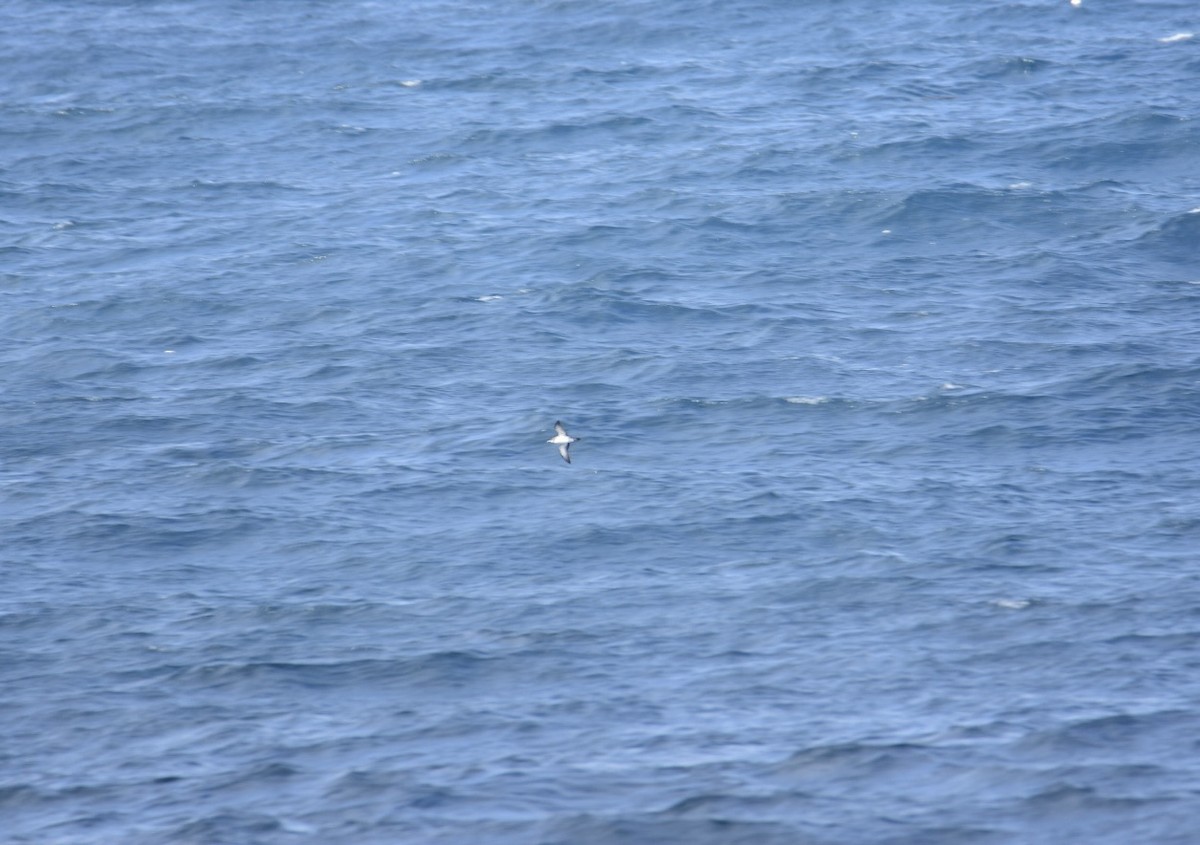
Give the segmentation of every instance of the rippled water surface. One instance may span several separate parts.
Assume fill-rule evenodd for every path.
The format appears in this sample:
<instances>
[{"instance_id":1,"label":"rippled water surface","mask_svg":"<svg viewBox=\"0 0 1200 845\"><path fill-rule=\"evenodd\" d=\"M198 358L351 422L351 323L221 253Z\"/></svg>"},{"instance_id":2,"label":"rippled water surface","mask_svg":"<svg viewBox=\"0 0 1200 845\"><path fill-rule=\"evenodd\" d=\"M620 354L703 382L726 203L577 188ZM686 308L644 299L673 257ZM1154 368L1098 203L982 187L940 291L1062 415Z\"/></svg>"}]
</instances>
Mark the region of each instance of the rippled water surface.
<instances>
[{"instance_id":1,"label":"rippled water surface","mask_svg":"<svg viewBox=\"0 0 1200 845\"><path fill-rule=\"evenodd\" d=\"M875 843L1194 843L1200 808L1200 61L1197 8L1186 2L610 2L10 1L0 8L0 810L4 843L364 843L871 845ZM568 466L546 442L559 418L578 437Z\"/></svg>"}]
</instances>

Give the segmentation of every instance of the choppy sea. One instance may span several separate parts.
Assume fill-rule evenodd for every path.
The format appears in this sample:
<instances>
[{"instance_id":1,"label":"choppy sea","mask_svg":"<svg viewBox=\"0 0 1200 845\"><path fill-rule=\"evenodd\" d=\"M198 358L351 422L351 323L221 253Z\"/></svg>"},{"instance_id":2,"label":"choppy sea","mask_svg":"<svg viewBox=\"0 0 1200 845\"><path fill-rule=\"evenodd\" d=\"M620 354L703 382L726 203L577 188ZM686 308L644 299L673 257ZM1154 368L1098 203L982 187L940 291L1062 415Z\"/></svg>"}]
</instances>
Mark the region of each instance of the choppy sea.
<instances>
[{"instance_id":1,"label":"choppy sea","mask_svg":"<svg viewBox=\"0 0 1200 845\"><path fill-rule=\"evenodd\" d=\"M720 845L1179 844L1200 841L1200 10L1192 0L1143 1L417 0L413 2L5 0L0 18L0 842L27 845L392 845ZM547 442L558 419L578 438L569 466Z\"/></svg>"}]
</instances>

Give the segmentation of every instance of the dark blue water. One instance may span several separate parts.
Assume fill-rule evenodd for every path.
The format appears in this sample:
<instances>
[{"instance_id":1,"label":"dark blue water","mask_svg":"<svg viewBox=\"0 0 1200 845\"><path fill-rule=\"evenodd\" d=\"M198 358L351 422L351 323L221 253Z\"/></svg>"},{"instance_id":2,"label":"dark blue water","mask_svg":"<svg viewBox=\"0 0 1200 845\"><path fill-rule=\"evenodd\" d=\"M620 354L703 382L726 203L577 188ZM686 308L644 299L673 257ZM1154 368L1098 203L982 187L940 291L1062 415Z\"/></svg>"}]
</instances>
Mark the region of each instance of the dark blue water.
<instances>
[{"instance_id":1,"label":"dark blue water","mask_svg":"<svg viewBox=\"0 0 1200 845\"><path fill-rule=\"evenodd\" d=\"M866 845L870 843L1195 843L1200 799L1200 37L1194 2L735 2L525 0L521 2L38 2L0 5L0 839L6 843L367 843ZM569 467L546 442L557 418L579 437Z\"/></svg>"}]
</instances>

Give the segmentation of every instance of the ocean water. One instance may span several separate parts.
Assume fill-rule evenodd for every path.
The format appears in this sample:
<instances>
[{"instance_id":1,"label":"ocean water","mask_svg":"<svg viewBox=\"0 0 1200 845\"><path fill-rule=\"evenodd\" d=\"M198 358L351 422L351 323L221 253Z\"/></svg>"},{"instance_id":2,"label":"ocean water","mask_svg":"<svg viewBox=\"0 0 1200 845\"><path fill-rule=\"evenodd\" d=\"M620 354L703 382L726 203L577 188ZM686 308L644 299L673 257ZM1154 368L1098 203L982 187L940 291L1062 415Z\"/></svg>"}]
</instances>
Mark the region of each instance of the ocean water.
<instances>
[{"instance_id":1,"label":"ocean water","mask_svg":"<svg viewBox=\"0 0 1200 845\"><path fill-rule=\"evenodd\" d=\"M870 845L877 843L1197 843L1200 801L1200 35L1195 2L645 0L6 2L0 10L0 842L36 845L375 843ZM546 442L559 418L578 437L568 466Z\"/></svg>"}]
</instances>

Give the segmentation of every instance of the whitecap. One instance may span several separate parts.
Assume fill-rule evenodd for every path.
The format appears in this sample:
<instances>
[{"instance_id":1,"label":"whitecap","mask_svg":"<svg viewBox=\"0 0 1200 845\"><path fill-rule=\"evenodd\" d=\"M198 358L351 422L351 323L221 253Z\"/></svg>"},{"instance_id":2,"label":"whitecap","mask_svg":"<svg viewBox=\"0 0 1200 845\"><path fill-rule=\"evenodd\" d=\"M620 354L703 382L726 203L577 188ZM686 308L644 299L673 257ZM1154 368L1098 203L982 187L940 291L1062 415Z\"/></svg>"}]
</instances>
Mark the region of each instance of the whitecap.
<instances>
[{"instance_id":1,"label":"whitecap","mask_svg":"<svg viewBox=\"0 0 1200 845\"><path fill-rule=\"evenodd\" d=\"M785 401L792 404L797 404L814 405L824 403L828 401L827 397L822 396L812 397L796 396L794 397L786 397Z\"/></svg>"},{"instance_id":2,"label":"whitecap","mask_svg":"<svg viewBox=\"0 0 1200 845\"><path fill-rule=\"evenodd\" d=\"M995 606L1006 609L1014 609L1014 610L1027 608L1032 602L1026 599L998 599L992 602Z\"/></svg>"},{"instance_id":3,"label":"whitecap","mask_svg":"<svg viewBox=\"0 0 1200 845\"><path fill-rule=\"evenodd\" d=\"M484 302L489 302L499 300L503 298L499 295L484 295L486 296L477 297L477 301Z\"/></svg>"},{"instance_id":4,"label":"whitecap","mask_svg":"<svg viewBox=\"0 0 1200 845\"><path fill-rule=\"evenodd\" d=\"M1181 32L1165 37L1160 38L1157 40L1161 43L1171 43L1189 40L1194 37L1194 33L1188 32Z\"/></svg>"}]
</instances>

